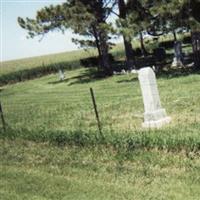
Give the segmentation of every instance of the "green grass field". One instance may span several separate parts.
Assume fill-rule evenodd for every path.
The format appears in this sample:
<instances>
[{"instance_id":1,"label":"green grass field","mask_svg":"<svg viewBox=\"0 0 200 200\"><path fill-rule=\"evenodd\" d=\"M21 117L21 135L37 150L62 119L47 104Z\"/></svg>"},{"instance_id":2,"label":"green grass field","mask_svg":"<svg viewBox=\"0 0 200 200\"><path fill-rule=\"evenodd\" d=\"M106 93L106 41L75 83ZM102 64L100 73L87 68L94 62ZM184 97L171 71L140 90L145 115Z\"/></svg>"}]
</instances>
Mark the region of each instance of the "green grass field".
<instances>
[{"instance_id":1,"label":"green grass field","mask_svg":"<svg viewBox=\"0 0 200 200\"><path fill-rule=\"evenodd\" d=\"M115 76L104 79L93 79L91 76L91 70L85 69L78 69L80 70L66 71L66 78L63 82L59 82L58 75L56 74L25 82L6 86L2 89L1 98L6 120L9 126L17 130L26 129L31 131L44 129L54 131L74 131L79 130L93 132L97 130L96 122L89 90L90 86L94 89L97 105L104 132L129 132L140 131L143 118L143 104L137 76L132 74L127 75ZM163 77L158 78L158 83L162 104L172 118L172 122L167 128L177 128L191 125L192 129L195 129L194 123L200 123L200 93L198 92L200 77L197 73L192 75L171 78Z\"/></svg>"},{"instance_id":2,"label":"green grass field","mask_svg":"<svg viewBox=\"0 0 200 200\"><path fill-rule=\"evenodd\" d=\"M7 126L5 133L0 122L0 199L4 200L27 199L41 200L90 199L130 199L147 200L153 199L198 200L200 195L200 112L200 94L199 90L200 80L200 73L174 73L162 74L157 77L158 86L163 107L172 118L172 122L161 129L142 129L141 124L143 120L143 104L137 75L130 74L113 76L108 78L94 78L95 69L80 68L75 70L65 70L66 79L62 82L59 81L58 74L52 74L31 80L18 83L5 85L0 88L0 97ZM93 88L102 126L103 138L99 134L89 89ZM8 74L16 69L12 68L19 65L14 64L10 67L2 68L1 74ZM25 60L31 63L28 68L34 68L34 62L39 62L39 60ZM58 61L65 55L58 55ZM71 58L77 54L72 54ZM120 59L120 54L116 54ZM25 65L24 69L28 70Z\"/></svg>"},{"instance_id":3,"label":"green grass field","mask_svg":"<svg viewBox=\"0 0 200 200\"><path fill-rule=\"evenodd\" d=\"M78 200L115 199L146 200L155 199L198 200L200 193L199 187L200 185L200 176L199 178L200 162L199 155L191 152L187 155L183 152L170 152L153 150L149 151L135 151L130 154L128 158L125 155L115 151L111 148L100 147L80 148L73 146L61 148L44 143L34 143L26 141L16 140L12 141L8 140L0 141L1 160L0 183L1 188L0 193L0 199L5 200L48 200Z\"/></svg>"},{"instance_id":4,"label":"green grass field","mask_svg":"<svg viewBox=\"0 0 200 200\"><path fill-rule=\"evenodd\" d=\"M66 71L66 78L65 82L59 82L57 74L46 76L42 78L3 87L1 93L1 97L5 118L9 127L6 133L1 132L1 195L0 199L109 199L189 199L193 200L199 198L200 177L199 173L200 167L199 151L200 147L200 95L198 91L200 79L199 74L170 78L162 77L158 78L158 83L162 104L172 118L172 123L160 130L145 130L141 129L143 105L138 81L136 75L126 75L116 76L104 79L89 79L90 73L85 69ZM103 128L104 140L98 139L98 132L90 95L89 90L90 86L94 89L98 108Z\"/></svg>"}]
</instances>

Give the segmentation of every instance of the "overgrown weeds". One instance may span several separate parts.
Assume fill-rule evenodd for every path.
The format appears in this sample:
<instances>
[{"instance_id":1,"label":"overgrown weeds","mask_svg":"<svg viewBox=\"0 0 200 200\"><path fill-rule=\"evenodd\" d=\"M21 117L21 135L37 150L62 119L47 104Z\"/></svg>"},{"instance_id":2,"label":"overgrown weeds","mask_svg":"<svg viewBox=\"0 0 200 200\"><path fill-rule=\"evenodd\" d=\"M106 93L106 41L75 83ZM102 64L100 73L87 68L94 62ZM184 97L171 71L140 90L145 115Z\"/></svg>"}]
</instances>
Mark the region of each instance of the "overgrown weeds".
<instances>
[{"instance_id":1,"label":"overgrown weeds","mask_svg":"<svg viewBox=\"0 0 200 200\"><path fill-rule=\"evenodd\" d=\"M199 134L191 133L189 132L190 130L189 126L179 127L167 128L160 130L153 130L145 131L147 130L139 131L134 131L123 133L112 133L108 132L104 133L104 138L101 137L98 132L85 132L81 130L71 131L48 131L44 130L30 131L25 129L15 130L8 128L6 132L0 131L0 138L8 138L13 140L19 138L36 142L48 142L58 146L73 145L81 147L88 146L96 146L101 145L110 146L119 151L124 152L130 152L139 149L152 149L156 148L161 150L174 151L179 151L184 150L189 152L191 151L195 152L200 150L200 138ZM194 124L199 130L200 124Z\"/></svg>"}]
</instances>

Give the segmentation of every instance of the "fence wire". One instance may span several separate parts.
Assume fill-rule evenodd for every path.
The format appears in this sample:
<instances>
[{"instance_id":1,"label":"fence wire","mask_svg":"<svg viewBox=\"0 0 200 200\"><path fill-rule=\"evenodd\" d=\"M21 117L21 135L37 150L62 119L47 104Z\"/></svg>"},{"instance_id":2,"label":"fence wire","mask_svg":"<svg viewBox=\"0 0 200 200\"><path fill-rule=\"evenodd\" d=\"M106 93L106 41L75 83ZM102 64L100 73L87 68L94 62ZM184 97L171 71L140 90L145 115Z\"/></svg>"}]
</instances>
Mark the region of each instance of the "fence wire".
<instances>
[{"instance_id":1,"label":"fence wire","mask_svg":"<svg viewBox=\"0 0 200 200\"><path fill-rule=\"evenodd\" d=\"M32 129L36 130L42 127L51 130L58 130L56 129L68 130L85 129L83 130L97 129L97 125L91 97L88 89L82 88L84 89L73 91L66 91L66 93L60 91L56 92L44 92L24 93L16 94L14 99L7 98L15 93L8 93L4 95L1 100L6 122L10 127L18 129L23 128ZM130 130L136 127L140 127L143 120L143 104L142 97L140 93L135 94L133 85L127 85L121 88L114 86L104 86L106 88L94 87L94 90L97 107L103 128L111 130L124 130L122 129ZM162 102L164 107L172 113L168 113L177 121L181 118L180 123L185 123L185 121L195 122L200 122L200 105L195 107L197 109L189 111L184 109L191 103L185 100L192 100L183 93L175 99L171 100L169 94ZM192 92L191 94L200 100L200 94L199 92ZM174 105L178 104L182 110L173 110ZM185 116L183 120L181 114ZM200 104L199 100L196 104Z\"/></svg>"}]
</instances>

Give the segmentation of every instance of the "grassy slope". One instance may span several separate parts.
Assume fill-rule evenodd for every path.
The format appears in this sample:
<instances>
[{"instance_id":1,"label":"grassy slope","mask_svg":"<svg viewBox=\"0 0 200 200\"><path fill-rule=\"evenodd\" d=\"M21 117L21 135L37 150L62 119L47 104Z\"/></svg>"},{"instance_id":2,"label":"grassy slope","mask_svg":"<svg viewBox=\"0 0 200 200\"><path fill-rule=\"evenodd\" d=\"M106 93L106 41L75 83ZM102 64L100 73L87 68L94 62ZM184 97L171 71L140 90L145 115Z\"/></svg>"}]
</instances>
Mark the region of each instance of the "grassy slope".
<instances>
[{"instance_id":1,"label":"grassy slope","mask_svg":"<svg viewBox=\"0 0 200 200\"><path fill-rule=\"evenodd\" d=\"M1 98L7 123L14 129L21 130L15 139L6 139L1 132L0 147L0 177L1 181L0 200L29 199L39 200L44 199L75 199L145 199L177 199L197 200L199 196L200 179L199 172L200 168L199 149L200 139L199 135L200 125L200 93L198 92L200 75L191 75L183 77L177 77L169 79L159 78L158 82L162 103L173 120L170 126L157 131L140 131L143 109L142 100L138 82L135 75L124 75L98 80L89 80L86 69L81 69L73 71L66 72L67 79L63 83L57 82L57 75L52 75L26 82L5 86L1 93ZM89 87L94 87L97 99L97 103L103 125L103 131L106 136L106 140L110 140L112 145L98 145L94 143L83 147L75 145L58 147L47 142L56 135L58 130L63 130L64 137L70 129L72 136L75 131L97 133L97 129L89 92ZM45 133L50 135L45 143L32 142L19 138L27 138L35 141ZM123 143L124 135L134 136L130 139ZM143 142L141 148L134 150L134 141L136 146ZM85 139L75 135L74 141ZM155 150L160 147L167 150ZM181 151L174 150L176 146ZM69 143L69 137L65 142Z\"/></svg>"},{"instance_id":2,"label":"grassy slope","mask_svg":"<svg viewBox=\"0 0 200 200\"><path fill-rule=\"evenodd\" d=\"M9 61L3 62L2 61L1 66L0 75L2 75L7 74L19 71L24 70L36 68L43 65L57 64L58 63L74 61L88 56L94 54L92 51L86 52L82 50L78 50L80 51L75 51L62 53L54 54L50 55L42 56L35 57L22 59Z\"/></svg>"},{"instance_id":3,"label":"grassy slope","mask_svg":"<svg viewBox=\"0 0 200 200\"><path fill-rule=\"evenodd\" d=\"M195 200L199 199L200 193L199 189L200 183L199 171L200 169L200 160L198 156L192 153L186 156L185 152L177 153L168 153L164 151L134 151L127 159L125 155L108 148L102 147L85 148L69 147L60 148L46 144L41 144L18 140L13 141L5 140L0 140L1 169L0 174L1 179L0 184L1 188L0 193L0 199L5 200L20 200L24 199L37 200L68 200L66 199L75 200L82 199L89 200L104 199L108 200L113 199L130 199L140 200L161 199L166 200L170 199L185 200Z\"/></svg>"},{"instance_id":4,"label":"grassy slope","mask_svg":"<svg viewBox=\"0 0 200 200\"><path fill-rule=\"evenodd\" d=\"M90 77L90 73L85 69L66 71L66 80L60 83L57 74L42 77L42 78L3 87L0 94L6 121L12 129L5 133L0 132L1 136L0 143L0 199L4 200L25 199L39 200L44 199L127 199L181 199L194 200L199 199L200 178L199 174L200 166L199 152L200 146L200 99L199 86L200 78L198 74L176 77L158 77L158 83L162 104L172 118L172 123L164 128L157 131L141 130L143 107L139 84L135 75L128 75L116 76L105 79L94 79ZM94 88L98 107L100 115L107 144L101 144L95 137L98 133L89 91L90 86ZM28 67L32 68L38 61L34 59L29 65L24 64L24 68ZM59 147L48 143L53 141L60 145L64 141L67 145ZM16 69L10 68L3 68L3 73L9 73ZM11 139L7 138L14 135L17 137ZM45 138L45 143L38 142Z\"/></svg>"},{"instance_id":5,"label":"grassy slope","mask_svg":"<svg viewBox=\"0 0 200 200\"><path fill-rule=\"evenodd\" d=\"M89 70L83 69L78 70L66 72L66 78L64 82L58 82L58 75L50 75L43 78L4 87L1 93L1 99L4 109L6 120L9 125L15 129L26 128L30 130L39 130L43 128L49 130L73 130L96 131L96 122L91 101L89 90L90 86L94 89L101 120L105 131L122 132L129 130L133 132L140 129L142 121L143 106L142 99L137 76L132 74L112 77L98 80L90 78ZM158 84L160 92L162 104L172 118L172 122L168 128L190 126L193 134L198 132L192 124L200 122L200 102L199 104L200 94L198 91L200 79L200 75L190 75L182 77L177 77L168 79L163 77L158 79Z\"/></svg>"}]
</instances>

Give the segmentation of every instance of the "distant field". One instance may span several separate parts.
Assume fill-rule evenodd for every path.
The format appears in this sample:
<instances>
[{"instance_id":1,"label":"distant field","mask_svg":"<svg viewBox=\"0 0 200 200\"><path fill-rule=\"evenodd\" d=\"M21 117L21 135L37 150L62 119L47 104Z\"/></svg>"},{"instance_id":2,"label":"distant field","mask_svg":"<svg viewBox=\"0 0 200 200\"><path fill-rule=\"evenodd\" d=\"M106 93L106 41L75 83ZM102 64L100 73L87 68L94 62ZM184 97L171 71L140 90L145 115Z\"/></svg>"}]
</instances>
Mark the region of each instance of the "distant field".
<instances>
[{"instance_id":1,"label":"distant field","mask_svg":"<svg viewBox=\"0 0 200 200\"><path fill-rule=\"evenodd\" d=\"M75 61L88 56L93 53L91 51L87 52L82 50L77 50L79 51L76 51L61 53L43 56L36 57L23 59L8 61L2 63L1 65L0 76L2 75L11 73L19 71L24 70L35 68L42 66L46 66L54 64L58 64L64 62L68 62Z\"/></svg>"},{"instance_id":2,"label":"distant field","mask_svg":"<svg viewBox=\"0 0 200 200\"><path fill-rule=\"evenodd\" d=\"M0 76L7 74L25 70L29 70L43 66L55 65L59 65L61 63L71 63L79 61L79 59L98 55L94 49L91 49L86 51L84 50L78 50L69 52L65 52L56 54L52 54L44 56L41 56L29 58L14 60L2 62L1 65ZM112 51L113 52L121 52L123 47L122 46L121 44L117 44Z\"/></svg>"}]
</instances>

